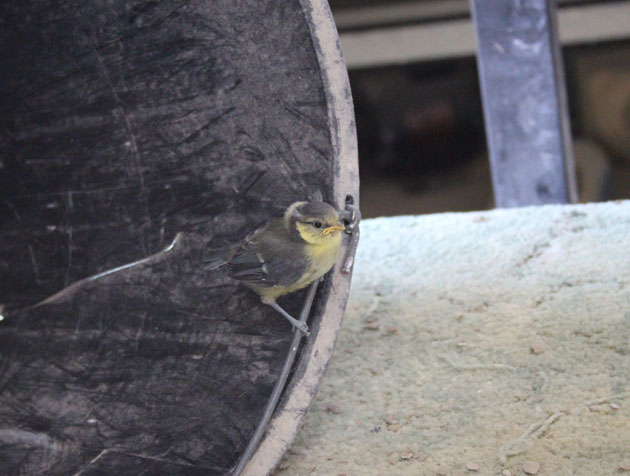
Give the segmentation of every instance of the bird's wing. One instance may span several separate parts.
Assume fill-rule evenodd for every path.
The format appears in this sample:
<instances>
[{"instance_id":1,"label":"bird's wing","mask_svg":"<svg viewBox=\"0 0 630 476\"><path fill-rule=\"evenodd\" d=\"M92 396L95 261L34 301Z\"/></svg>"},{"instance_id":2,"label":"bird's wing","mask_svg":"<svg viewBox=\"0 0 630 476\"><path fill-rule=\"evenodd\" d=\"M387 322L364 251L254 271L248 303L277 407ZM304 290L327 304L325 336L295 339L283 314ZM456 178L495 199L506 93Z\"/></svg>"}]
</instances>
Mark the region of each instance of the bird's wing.
<instances>
[{"instance_id":1,"label":"bird's wing","mask_svg":"<svg viewBox=\"0 0 630 476\"><path fill-rule=\"evenodd\" d=\"M269 229L266 227L257 231L246 240L231 258L228 264L229 274L233 278L258 287L285 286L295 283L303 274L307 266L307 262L301 251L299 244L288 240L284 240L276 233L268 233Z\"/></svg>"}]
</instances>

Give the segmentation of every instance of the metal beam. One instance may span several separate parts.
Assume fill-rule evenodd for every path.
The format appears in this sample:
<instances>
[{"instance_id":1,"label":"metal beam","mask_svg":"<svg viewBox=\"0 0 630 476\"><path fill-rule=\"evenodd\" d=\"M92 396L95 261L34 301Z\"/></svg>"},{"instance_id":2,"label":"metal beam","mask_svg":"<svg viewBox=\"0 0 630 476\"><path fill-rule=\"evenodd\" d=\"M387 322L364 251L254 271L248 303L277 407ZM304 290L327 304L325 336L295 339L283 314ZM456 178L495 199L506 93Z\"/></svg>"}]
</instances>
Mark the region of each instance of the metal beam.
<instances>
[{"instance_id":1,"label":"metal beam","mask_svg":"<svg viewBox=\"0 0 630 476\"><path fill-rule=\"evenodd\" d=\"M478 45L477 56L496 207L508 207L577 201L576 185L565 92L564 77L557 35L555 3L548 0L471 0Z\"/></svg>"}]
</instances>

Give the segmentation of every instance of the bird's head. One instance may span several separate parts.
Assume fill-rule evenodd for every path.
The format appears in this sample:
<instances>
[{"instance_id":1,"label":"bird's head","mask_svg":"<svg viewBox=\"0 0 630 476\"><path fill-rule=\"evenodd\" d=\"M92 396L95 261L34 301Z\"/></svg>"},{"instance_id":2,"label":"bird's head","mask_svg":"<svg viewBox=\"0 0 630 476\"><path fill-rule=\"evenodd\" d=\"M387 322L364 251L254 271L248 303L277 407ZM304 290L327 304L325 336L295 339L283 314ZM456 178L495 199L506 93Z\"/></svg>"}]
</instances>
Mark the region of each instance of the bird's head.
<instances>
[{"instance_id":1,"label":"bird's head","mask_svg":"<svg viewBox=\"0 0 630 476\"><path fill-rule=\"evenodd\" d=\"M341 233L345 228L344 224L340 221L339 213L331 206L323 202L317 201L311 202L297 202L288 207L284 216L285 222L285 226L291 231L295 230L303 240L311 244L325 244L339 239Z\"/></svg>"}]
</instances>

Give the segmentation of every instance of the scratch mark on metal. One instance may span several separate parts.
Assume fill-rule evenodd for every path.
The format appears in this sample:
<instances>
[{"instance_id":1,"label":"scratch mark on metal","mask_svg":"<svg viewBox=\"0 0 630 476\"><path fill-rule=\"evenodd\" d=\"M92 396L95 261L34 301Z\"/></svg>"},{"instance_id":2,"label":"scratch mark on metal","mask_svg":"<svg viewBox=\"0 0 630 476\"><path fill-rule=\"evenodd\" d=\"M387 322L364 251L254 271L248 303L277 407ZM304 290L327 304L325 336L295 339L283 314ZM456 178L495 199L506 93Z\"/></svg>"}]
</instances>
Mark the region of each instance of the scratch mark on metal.
<instances>
[{"instance_id":1,"label":"scratch mark on metal","mask_svg":"<svg viewBox=\"0 0 630 476\"><path fill-rule=\"evenodd\" d=\"M249 181L249 184L245 185L245 187L240 193L241 197L245 197L246 195L263 176L265 175L266 171L261 171L252 179L254 180Z\"/></svg>"},{"instance_id":2,"label":"scratch mark on metal","mask_svg":"<svg viewBox=\"0 0 630 476\"><path fill-rule=\"evenodd\" d=\"M92 47L97 59L104 78L117 104L116 110L122 118L129 137L128 144L135 162L134 164L137 171L141 194L141 198L145 214L145 225L151 226L151 221L148 204L148 195L145 184L145 180L135 134L129 117L123 107L124 102L120 98L112 81L110 75L98 50L94 46ZM150 253L150 243L146 244L149 248L145 250L145 239L141 243L146 256Z\"/></svg>"},{"instance_id":3,"label":"scratch mark on metal","mask_svg":"<svg viewBox=\"0 0 630 476\"><path fill-rule=\"evenodd\" d=\"M180 238L181 234L182 233L178 233L172 243L168 247L161 251L155 254L137 261L120 266L100 273L90 277L86 278L86 280L91 281L96 280L108 275L142 264L152 260L159 255L166 253L172 250Z\"/></svg>"},{"instance_id":4,"label":"scratch mark on metal","mask_svg":"<svg viewBox=\"0 0 630 476\"><path fill-rule=\"evenodd\" d=\"M29 243L28 248L30 257L35 277L36 282L39 283L40 281L40 277L38 267L34 253L32 246Z\"/></svg>"},{"instance_id":5,"label":"scratch mark on metal","mask_svg":"<svg viewBox=\"0 0 630 476\"><path fill-rule=\"evenodd\" d=\"M136 354L138 352L139 344L141 337L143 333L146 320L147 316L147 312L146 311L142 314L142 318L141 323L136 334L135 343L135 350Z\"/></svg>"},{"instance_id":6,"label":"scratch mark on metal","mask_svg":"<svg viewBox=\"0 0 630 476\"><path fill-rule=\"evenodd\" d=\"M233 112L237 108L233 107L229 107L219 112L216 116L211 118L208 122L182 139L181 142L186 144L195 140L206 130L214 124L218 122L221 118Z\"/></svg>"},{"instance_id":7,"label":"scratch mark on metal","mask_svg":"<svg viewBox=\"0 0 630 476\"><path fill-rule=\"evenodd\" d=\"M73 208L73 192L68 190L68 222L67 226L68 244L68 262L65 275L64 282L64 286L68 286L72 264L73 237L73 232L71 220L71 212Z\"/></svg>"},{"instance_id":8,"label":"scratch mark on metal","mask_svg":"<svg viewBox=\"0 0 630 476\"><path fill-rule=\"evenodd\" d=\"M9 208L19 222L21 219L21 218L15 207L7 200L4 200L3 198L2 202Z\"/></svg>"},{"instance_id":9,"label":"scratch mark on metal","mask_svg":"<svg viewBox=\"0 0 630 476\"><path fill-rule=\"evenodd\" d=\"M94 458L86 465L86 468L88 468L99 459L103 456L112 451L109 449L104 449ZM72 475L75 476L80 476L84 471L84 469L82 469Z\"/></svg>"},{"instance_id":10,"label":"scratch mark on metal","mask_svg":"<svg viewBox=\"0 0 630 476\"><path fill-rule=\"evenodd\" d=\"M112 274L140 265L157 260L167 253L173 250L175 246L180 240L183 234L179 232L169 246L162 250L148 257L111 269L102 272L92 276L83 279L61 290L49 297L32 306L31 306L26 309L32 309L47 304L55 302L73 293L86 283L91 282Z\"/></svg>"},{"instance_id":11,"label":"scratch mark on metal","mask_svg":"<svg viewBox=\"0 0 630 476\"><path fill-rule=\"evenodd\" d=\"M327 122L324 122L318 119L311 111L305 112L299 108L306 106L310 106L309 104L301 103L292 103L284 102L284 109L292 115L308 124L312 127L318 130L327 130L328 126Z\"/></svg>"}]
</instances>

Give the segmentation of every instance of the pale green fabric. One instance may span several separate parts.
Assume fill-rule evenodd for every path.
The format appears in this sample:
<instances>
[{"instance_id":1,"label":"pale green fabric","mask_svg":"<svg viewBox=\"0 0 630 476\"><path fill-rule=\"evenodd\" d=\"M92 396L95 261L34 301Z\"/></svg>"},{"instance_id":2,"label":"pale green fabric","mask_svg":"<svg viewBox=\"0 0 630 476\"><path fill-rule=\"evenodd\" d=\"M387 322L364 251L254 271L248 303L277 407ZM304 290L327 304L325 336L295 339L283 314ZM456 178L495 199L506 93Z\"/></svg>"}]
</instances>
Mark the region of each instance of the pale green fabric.
<instances>
[{"instance_id":1,"label":"pale green fabric","mask_svg":"<svg viewBox=\"0 0 630 476\"><path fill-rule=\"evenodd\" d=\"M587 205L538 207L473 213L385 218L364 221L349 304L335 354L302 429L275 474L340 476L463 474L499 475L506 470L520 476L527 461L540 463L539 475L609 475L630 464L630 201Z\"/></svg>"}]
</instances>

